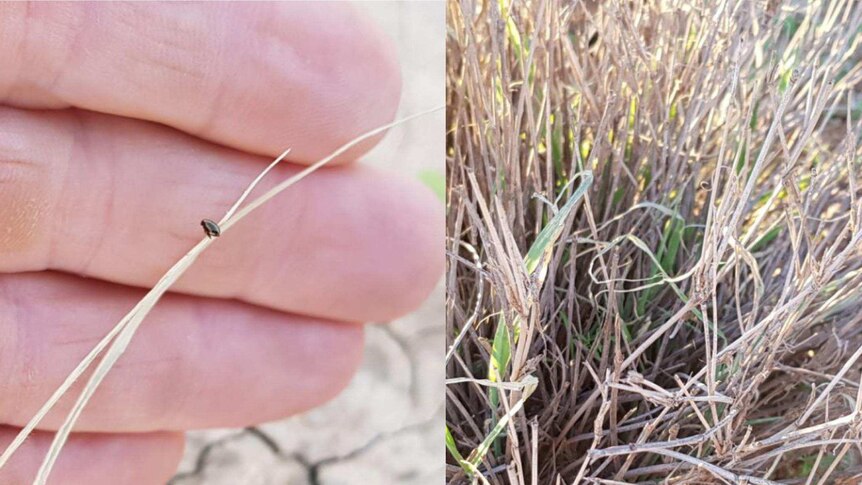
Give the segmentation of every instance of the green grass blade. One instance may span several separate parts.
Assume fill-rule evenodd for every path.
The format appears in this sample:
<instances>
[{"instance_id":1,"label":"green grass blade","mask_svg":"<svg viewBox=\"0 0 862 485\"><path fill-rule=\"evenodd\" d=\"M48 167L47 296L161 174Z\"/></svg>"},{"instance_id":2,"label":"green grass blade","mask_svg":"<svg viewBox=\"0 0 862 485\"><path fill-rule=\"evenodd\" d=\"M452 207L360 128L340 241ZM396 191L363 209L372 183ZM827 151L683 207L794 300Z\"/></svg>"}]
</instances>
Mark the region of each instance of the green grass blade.
<instances>
[{"instance_id":1,"label":"green grass blade","mask_svg":"<svg viewBox=\"0 0 862 485\"><path fill-rule=\"evenodd\" d=\"M477 478L484 484L489 483L481 475L476 466L464 459L458 450L453 437L447 425L445 431L445 439L446 447L451 456L456 460L458 464L465 472L468 477L473 478Z\"/></svg>"},{"instance_id":2,"label":"green grass blade","mask_svg":"<svg viewBox=\"0 0 862 485\"><path fill-rule=\"evenodd\" d=\"M685 222L680 216L675 216L666 221L657 253L658 263L654 261L652 267L649 277L649 281L658 281L661 275L667 276L675 273L675 263L678 251L683 235L683 230L685 226ZM659 291L659 287L653 286L646 289L643 294L638 300L637 311L637 315L641 316L645 314L647 304L652 301Z\"/></svg>"},{"instance_id":3,"label":"green grass blade","mask_svg":"<svg viewBox=\"0 0 862 485\"><path fill-rule=\"evenodd\" d=\"M491 358L488 369L488 380L492 382L501 382L506 374L511 357L511 347L512 343L509 330L504 316L500 316L491 350ZM500 404L500 394L497 388L493 387L489 389L489 397L492 419L496 418L497 410ZM502 451L499 443L495 443L495 452L498 456Z\"/></svg>"},{"instance_id":4,"label":"green grass blade","mask_svg":"<svg viewBox=\"0 0 862 485\"><path fill-rule=\"evenodd\" d=\"M539 287L544 282L554 245L561 235L565 221L581 198L585 195L593 181L593 175L591 171L585 171L577 174L582 178L582 182L564 205L548 223L539 234L525 257L525 264L528 274L535 277Z\"/></svg>"},{"instance_id":5,"label":"green grass blade","mask_svg":"<svg viewBox=\"0 0 862 485\"><path fill-rule=\"evenodd\" d=\"M492 347L491 355L491 359L488 370L488 380L495 382L500 382L506 374L511 355L511 340L510 333L505 319L502 315L498 322ZM491 388L492 404L496 408L496 401L497 389Z\"/></svg>"},{"instance_id":6,"label":"green grass blade","mask_svg":"<svg viewBox=\"0 0 862 485\"><path fill-rule=\"evenodd\" d=\"M530 396L536 388L538 383L538 379L531 375L527 375L520 381L524 388L521 397L501 419L496 424L480 445L469 455L466 461L474 467L478 467L478 464L482 461L489 450L492 444L500 434L510 419L522 408L524 403Z\"/></svg>"},{"instance_id":7,"label":"green grass blade","mask_svg":"<svg viewBox=\"0 0 862 485\"><path fill-rule=\"evenodd\" d=\"M491 359L491 364L489 368L488 379L494 382L498 382L505 374L511 355L511 342L510 333L504 317L501 316L498 323L492 348Z\"/></svg>"},{"instance_id":8,"label":"green grass blade","mask_svg":"<svg viewBox=\"0 0 862 485\"><path fill-rule=\"evenodd\" d=\"M418 175L418 179L435 193L440 200L445 202L445 195L446 191L445 184L445 176L438 171L432 170L423 170Z\"/></svg>"},{"instance_id":9,"label":"green grass blade","mask_svg":"<svg viewBox=\"0 0 862 485\"><path fill-rule=\"evenodd\" d=\"M472 474L470 467L464 467L463 464L465 461L463 457L457 448L454 438L451 433L447 425L445 428L445 441L446 447L450 454L465 471L468 475Z\"/></svg>"}]
</instances>

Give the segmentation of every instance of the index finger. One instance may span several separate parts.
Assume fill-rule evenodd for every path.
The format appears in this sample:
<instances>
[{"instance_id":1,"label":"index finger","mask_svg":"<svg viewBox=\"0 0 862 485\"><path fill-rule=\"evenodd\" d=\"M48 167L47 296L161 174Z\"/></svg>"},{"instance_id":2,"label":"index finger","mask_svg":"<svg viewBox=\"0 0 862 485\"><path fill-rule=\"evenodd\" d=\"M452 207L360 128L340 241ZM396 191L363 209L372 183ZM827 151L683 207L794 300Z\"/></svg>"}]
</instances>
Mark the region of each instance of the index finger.
<instances>
[{"instance_id":1,"label":"index finger","mask_svg":"<svg viewBox=\"0 0 862 485\"><path fill-rule=\"evenodd\" d=\"M162 123L215 142L249 152L273 156L290 147L292 162L312 163L363 132L389 122L394 115L400 93L400 76L394 53L384 36L362 15L346 3L155 3L36 3L0 3L0 102L18 107L48 109L75 107ZM341 159L353 159L377 143L375 138L355 148Z\"/></svg>"}]
</instances>

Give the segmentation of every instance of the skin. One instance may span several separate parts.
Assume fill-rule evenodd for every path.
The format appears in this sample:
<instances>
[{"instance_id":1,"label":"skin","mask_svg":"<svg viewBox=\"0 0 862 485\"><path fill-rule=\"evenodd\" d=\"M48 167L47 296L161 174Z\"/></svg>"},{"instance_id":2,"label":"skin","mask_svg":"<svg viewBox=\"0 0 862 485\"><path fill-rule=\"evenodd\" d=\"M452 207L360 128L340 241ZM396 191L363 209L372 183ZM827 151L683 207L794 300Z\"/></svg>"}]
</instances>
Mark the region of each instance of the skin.
<instances>
[{"instance_id":1,"label":"skin","mask_svg":"<svg viewBox=\"0 0 862 485\"><path fill-rule=\"evenodd\" d=\"M1 3L0 8L0 225L0 446L4 447L77 363L174 262L203 237L201 218L219 219L254 176L287 147L293 148L288 163L274 170L257 190L262 192L361 133L393 119L400 93L400 76L391 44L359 13L346 4L297 4ZM157 306L84 412L51 478L54 484L163 484L174 472L182 453L182 433L187 429L248 425L301 413L330 399L345 386L362 359L362 322L387 321L415 309L428 294L442 271L442 206L421 184L352 163L377 142L372 139L300 182L222 235ZM0 473L1 484L29 483L71 402L66 399Z\"/></svg>"}]
</instances>

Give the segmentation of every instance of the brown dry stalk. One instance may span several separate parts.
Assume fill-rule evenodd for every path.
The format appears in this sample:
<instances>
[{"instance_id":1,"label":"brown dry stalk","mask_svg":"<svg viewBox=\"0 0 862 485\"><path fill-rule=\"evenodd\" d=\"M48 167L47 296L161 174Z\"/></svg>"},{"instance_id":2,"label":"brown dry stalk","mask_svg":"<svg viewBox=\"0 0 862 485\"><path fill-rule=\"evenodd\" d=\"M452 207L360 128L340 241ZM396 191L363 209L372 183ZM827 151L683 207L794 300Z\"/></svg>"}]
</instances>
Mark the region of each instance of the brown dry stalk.
<instances>
[{"instance_id":1,"label":"brown dry stalk","mask_svg":"<svg viewBox=\"0 0 862 485\"><path fill-rule=\"evenodd\" d=\"M462 456L475 450L515 401L491 396L491 387L476 385L502 359L500 391L529 375L538 378L538 387L472 471L449 456L447 482L460 483L836 483L862 475L862 210L859 197L861 98L862 3L846 0L804 2L793 0L500 1L448 0L447 144L448 219L447 340L447 426ZM578 186L574 177L587 169L596 177L582 202L566 220L564 232L554 246L543 282L525 270L524 258L541 231ZM501 352L497 326L512 324L509 353ZM475 248L479 261L463 258L463 247Z\"/></svg>"}]
</instances>

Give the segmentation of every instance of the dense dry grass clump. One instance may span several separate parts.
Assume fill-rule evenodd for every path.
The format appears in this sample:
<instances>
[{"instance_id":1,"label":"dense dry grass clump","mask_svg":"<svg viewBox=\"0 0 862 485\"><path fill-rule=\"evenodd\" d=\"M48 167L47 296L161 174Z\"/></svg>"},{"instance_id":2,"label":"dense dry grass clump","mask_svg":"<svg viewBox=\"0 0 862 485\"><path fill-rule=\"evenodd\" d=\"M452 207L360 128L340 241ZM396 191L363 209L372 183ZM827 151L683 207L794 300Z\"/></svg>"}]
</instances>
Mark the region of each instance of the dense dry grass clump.
<instances>
[{"instance_id":1,"label":"dense dry grass clump","mask_svg":"<svg viewBox=\"0 0 862 485\"><path fill-rule=\"evenodd\" d=\"M511 2L454 0L448 3L448 340L447 381L447 479L452 483L798 483L813 484L862 483L862 208L859 189L861 96L856 94L862 74L858 52L862 4L851 1L790 1L640 0Z\"/></svg>"}]
</instances>

